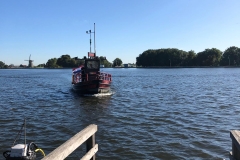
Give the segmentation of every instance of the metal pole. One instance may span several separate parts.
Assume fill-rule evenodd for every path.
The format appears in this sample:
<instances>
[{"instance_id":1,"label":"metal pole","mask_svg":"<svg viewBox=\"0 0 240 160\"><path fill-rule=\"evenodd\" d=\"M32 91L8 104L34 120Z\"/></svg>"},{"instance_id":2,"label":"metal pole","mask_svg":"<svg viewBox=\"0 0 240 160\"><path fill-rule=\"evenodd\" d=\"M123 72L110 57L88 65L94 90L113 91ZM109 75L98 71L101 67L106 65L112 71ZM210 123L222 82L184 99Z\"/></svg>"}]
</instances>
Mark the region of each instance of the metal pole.
<instances>
[{"instance_id":1,"label":"metal pole","mask_svg":"<svg viewBox=\"0 0 240 160\"><path fill-rule=\"evenodd\" d=\"M24 124L25 126L24 125L25 131L25 147L26 145L26 117L24 120Z\"/></svg>"},{"instance_id":2,"label":"metal pole","mask_svg":"<svg viewBox=\"0 0 240 160\"><path fill-rule=\"evenodd\" d=\"M95 41L95 22L94 24L94 52L96 56L96 54Z\"/></svg>"},{"instance_id":3,"label":"metal pole","mask_svg":"<svg viewBox=\"0 0 240 160\"><path fill-rule=\"evenodd\" d=\"M91 30L89 30L90 34L90 54L91 52Z\"/></svg>"}]
</instances>

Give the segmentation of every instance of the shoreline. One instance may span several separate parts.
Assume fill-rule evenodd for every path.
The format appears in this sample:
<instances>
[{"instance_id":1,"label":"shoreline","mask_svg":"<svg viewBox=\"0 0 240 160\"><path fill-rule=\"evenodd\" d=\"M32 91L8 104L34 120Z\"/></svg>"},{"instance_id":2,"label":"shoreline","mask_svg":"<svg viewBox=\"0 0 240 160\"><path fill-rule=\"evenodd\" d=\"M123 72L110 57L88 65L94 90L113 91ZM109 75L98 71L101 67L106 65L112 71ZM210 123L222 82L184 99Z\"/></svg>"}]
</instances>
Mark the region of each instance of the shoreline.
<instances>
[{"instance_id":1,"label":"shoreline","mask_svg":"<svg viewBox=\"0 0 240 160\"><path fill-rule=\"evenodd\" d=\"M108 68L117 69L122 68L129 69L133 68L144 69L163 69L168 68L166 69L175 68L180 68L178 69L183 68L240 68L240 66L170 66L172 67L168 66L151 66L147 67L105 67L100 69ZM73 69L71 68L45 68L41 67L33 68L23 68L17 67L14 67L10 68L0 68L1 69Z\"/></svg>"}]
</instances>

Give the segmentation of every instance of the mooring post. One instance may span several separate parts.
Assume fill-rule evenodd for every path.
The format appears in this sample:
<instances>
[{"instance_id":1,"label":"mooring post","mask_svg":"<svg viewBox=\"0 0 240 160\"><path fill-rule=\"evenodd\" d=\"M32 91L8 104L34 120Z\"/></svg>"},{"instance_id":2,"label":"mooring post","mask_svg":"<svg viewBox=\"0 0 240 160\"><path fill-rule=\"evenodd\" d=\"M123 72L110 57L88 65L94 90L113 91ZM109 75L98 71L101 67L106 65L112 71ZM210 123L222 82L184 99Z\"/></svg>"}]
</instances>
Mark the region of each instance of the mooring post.
<instances>
[{"instance_id":1,"label":"mooring post","mask_svg":"<svg viewBox=\"0 0 240 160\"><path fill-rule=\"evenodd\" d=\"M232 140L232 152L230 152L229 156L230 160L240 160L240 131L236 130L231 130L230 132L230 136Z\"/></svg>"},{"instance_id":2,"label":"mooring post","mask_svg":"<svg viewBox=\"0 0 240 160\"><path fill-rule=\"evenodd\" d=\"M89 138L87 139L86 144L86 153L88 153L95 145L95 134L94 134ZM95 160L96 159L96 155L94 153L94 156L89 160Z\"/></svg>"}]
</instances>

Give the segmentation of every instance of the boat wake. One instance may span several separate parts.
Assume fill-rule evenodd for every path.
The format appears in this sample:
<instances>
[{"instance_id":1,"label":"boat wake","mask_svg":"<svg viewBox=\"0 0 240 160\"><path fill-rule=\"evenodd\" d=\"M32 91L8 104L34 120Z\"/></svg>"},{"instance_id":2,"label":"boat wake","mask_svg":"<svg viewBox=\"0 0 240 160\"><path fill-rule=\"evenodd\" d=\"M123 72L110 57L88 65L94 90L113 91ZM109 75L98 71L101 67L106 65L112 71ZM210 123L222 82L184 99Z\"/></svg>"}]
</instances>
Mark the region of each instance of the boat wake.
<instances>
[{"instance_id":1,"label":"boat wake","mask_svg":"<svg viewBox=\"0 0 240 160\"><path fill-rule=\"evenodd\" d=\"M84 94L84 96L95 97L109 96L113 95L115 93L111 91L112 92L107 93L103 93L93 94Z\"/></svg>"}]
</instances>

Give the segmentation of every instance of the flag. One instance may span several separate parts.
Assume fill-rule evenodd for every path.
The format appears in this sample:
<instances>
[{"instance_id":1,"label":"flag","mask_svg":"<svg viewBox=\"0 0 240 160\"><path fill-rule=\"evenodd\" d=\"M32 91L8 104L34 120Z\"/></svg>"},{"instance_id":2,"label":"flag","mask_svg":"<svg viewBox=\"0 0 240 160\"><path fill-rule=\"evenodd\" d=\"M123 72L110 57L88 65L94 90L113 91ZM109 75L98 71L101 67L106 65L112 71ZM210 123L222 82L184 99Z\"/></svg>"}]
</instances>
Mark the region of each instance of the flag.
<instances>
[{"instance_id":1,"label":"flag","mask_svg":"<svg viewBox=\"0 0 240 160\"><path fill-rule=\"evenodd\" d=\"M80 72L81 72L81 68L77 68L73 70L73 72L74 74Z\"/></svg>"},{"instance_id":2,"label":"flag","mask_svg":"<svg viewBox=\"0 0 240 160\"><path fill-rule=\"evenodd\" d=\"M88 57L95 57L95 53L89 52L88 53Z\"/></svg>"}]
</instances>

